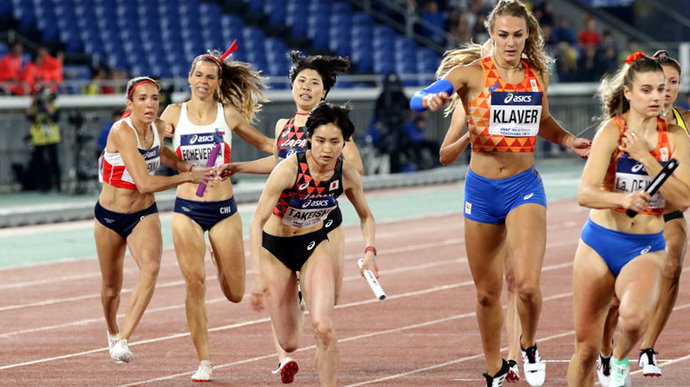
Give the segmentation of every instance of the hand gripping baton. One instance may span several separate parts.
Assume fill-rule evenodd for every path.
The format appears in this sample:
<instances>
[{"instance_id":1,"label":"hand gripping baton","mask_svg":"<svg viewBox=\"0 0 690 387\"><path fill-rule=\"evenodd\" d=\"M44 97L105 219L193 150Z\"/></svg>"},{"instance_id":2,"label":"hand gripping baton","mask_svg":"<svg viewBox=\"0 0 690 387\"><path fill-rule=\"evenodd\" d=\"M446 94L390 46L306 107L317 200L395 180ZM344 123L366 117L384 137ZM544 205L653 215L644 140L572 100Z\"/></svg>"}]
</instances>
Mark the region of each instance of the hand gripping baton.
<instances>
[{"instance_id":1,"label":"hand gripping baton","mask_svg":"<svg viewBox=\"0 0 690 387\"><path fill-rule=\"evenodd\" d=\"M364 270L364 275L370 287L378 300L382 301L386 299L386 295L379 281L369 269ZM361 270L364 258L360 258L357 262Z\"/></svg>"},{"instance_id":2,"label":"hand gripping baton","mask_svg":"<svg viewBox=\"0 0 690 387\"><path fill-rule=\"evenodd\" d=\"M674 158L672 158L646 188L645 192L652 196L658 191L663 183L670 177L673 172L678 166L678 161ZM636 216L638 212L631 209L627 209L626 214L631 218Z\"/></svg>"},{"instance_id":3,"label":"hand gripping baton","mask_svg":"<svg viewBox=\"0 0 690 387\"><path fill-rule=\"evenodd\" d=\"M218 155L220 150L221 144L219 143L215 143L214 147L212 149L205 167L210 167L214 166ZM201 182L198 186L197 193L196 191L196 196L201 197L204 195L205 190L207 187L207 185Z\"/></svg>"}]
</instances>

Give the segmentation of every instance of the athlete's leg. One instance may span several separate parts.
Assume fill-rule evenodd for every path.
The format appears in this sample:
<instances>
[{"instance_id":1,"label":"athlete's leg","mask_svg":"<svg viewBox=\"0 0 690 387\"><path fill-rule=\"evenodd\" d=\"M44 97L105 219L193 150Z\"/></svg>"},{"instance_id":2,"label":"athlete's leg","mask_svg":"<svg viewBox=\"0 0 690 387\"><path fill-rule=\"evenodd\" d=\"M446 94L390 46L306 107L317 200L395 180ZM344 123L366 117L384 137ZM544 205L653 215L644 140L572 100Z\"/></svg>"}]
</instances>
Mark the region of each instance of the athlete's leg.
<instances>
[{"instance_id":1,"label":"athlete's leg","mask_svg":"<svg viewBox=\"0 0 690 387\"><path fill-rule=\"evenodd\" d=\"M303 315L298 306L299 302L297 292L297 278L296 273L290 270L266 249L262 247L260 261L260 271L266 286L265 298L267 309L271 317L272 326L279 345L284 351L291 353L298 348L302 325Z\"/></svg>"},{"instance_id":2,"label":"athlete's leg","mask_svg":"<svg viewBox=\"0 0 690 387\"><path fill-rule=\"evenodd\" d=\"M670 316L676 301L679 289L679 281L683 266L683 262L687 247L687 223L684 217L671 220L665 223L664 232L664 237L666 241L666 249L667 255L664 264L660 295L658 305L647 329L640 347L644 349L654 347L659 336Z\"/></svg>"},{"instance_id":3,"label":"athlete's leg","mask_svg":"<svg viewBox=\"0 0 690 387\"><path fill-rule=\"evenodd\" d=\"M303 293L312 317L312 327L316 344L316 361L321 385L335 387L339 365L339 353L333 322L337 264L331 255L332 251L328 245L330 241L325 241L316 247L314 252L304 265L300 273L300 279L303 289Z\"/></svg>"},{"instance_id":4,"label":"athlete's leg","mask_svg":"<svg viewBox=\"0 0 690 387\"><path fill-rule=\"evenodd\" d=\"M465 218L465 241L472 241L465 244L469 264L475 285L477 296L477 316L486 363L487 373L494 376L502 367L502 360L500 352L500 334L503 323L503 312L500 297L502 288L504 259L502 253L504 251L501 247L505 238L505 227L501 225L495 225L477 222Z\"/></svg>"},{"instance_id":5,"label":"athlete's leg","mask_svg":"<svg viewBox=\"0 0 690 387\"><path fill-rule=\"evenodd\" d=\"M153 295L159 270L162 253L162 245L161 226L158 213L154 213L144 217L135 227L127 239L127 244L132 255L139 268L139 277L137 283L133 289L127 308L125 318L121 332L120 339L128 339L132 335Z\"/></svg>"},{"instance_id":6,"label":"athlete's leg","mask_svg":"<svg viewBox=\"0 0 690 387\"><path fill-rule=\"evenodd\" d=\"M593 367L600 348L601 337L606 317L614 290L614 278L604 261L591 247L580 241L575 256L573 272L573 292L575 339L575 350L568 367L568 386L592 386L594 382Z\"/></svg>"},{"instance_id":7,"label":"athlete's leg","mask_svg":"<svg viewBox=\"0 0 690 387\"><path fill-rule=\"evenodd\" d=\"M337 306L343 283L343 274L345 250L344 245L344 231L342 225L334 229L328 233L329 243L332 252L332 256L335 267L335 303Z\"/></svg>"},{"instance_id":8,"label":"athlete's leg","mask_svg":"<svg viewBox=\"0 0 690 387\"><path fill-rule=\"evenodd\" d=\"M542 303L540 285L540 277L544 255L546 239L546 208L538 204L529 203L517 207L510 211L506 219L506 237L508 252L512 260L513 270L518 292L517 307L522 329L521 338L521 344L524 349L535 345L537 327L541 312Z\"/></svg>"},{"instance_id":9,"label":"athlete's leg","mask_svg":"<svg viewBox=\"0 0 690 387\"><path fill-rule=\"evenodd\" d=\"M125 240L118 234L114 231L102 225L99 221L94 220L94 234L99 262L102 277L101 300L108 331L113 336L119 333L119 328L117 324L117 312L119 308L123 277L123 265L126 248Z\"/></svg>"},{"instance_id":10,"label":"athlete's leg","mask_svg":"<svg viewBox=\"0 0 690 387\"><path fill-rule=\"evenodd\" d=\"M218 271L218 279L225 297L232 302L237 303L241 301L245 290L246 268L242 230L242 225L239 212L236 213L213 226L209 231L209 237L214 253L215 261Z\"/></svg>"},{"instance_id":11,"label":"athlete's leg","mask_svg":"<svg viewBox=\"0 0 690 387\"><path fill-rule=\"evenodd\" d=\"M666 251L657 251L637 257L625 265L620 271L615 284L616 294L620 300L619 314L613 354L616 359L624 359L643 334L650 320L658 301L662 274L662 269Z\"/></svg>"},{"instance_id":12,"label":"athlete's leg","mask_svg":"<svg viewBox=\"0 0 690 387\"><path fill-rule=\"evenodd\" d=\"M517 314L517 286L514 278L512 266L512 261L506 251L504 251L505 259L505 280L508 300L505 313L506 317L506 326L509 350L507 360L512 360L517 361L520 356L520 348L519 344L520 332L520 322L519 317Z\"/></svg>"},{"instance_id":13,"label":"athlete's leg","mask_svg":"<svg viewBox=\"0 0 690 387\"><path fill-rule=\"evenodd\" d=\"M602 341L600 351L601 354L607 357L610 357L613 351L613 340L619 316L619 310L618 310L620 301L614 296L611 301L605 322L605 324L602 336Z\"/></svg>"},{"instance_id":14,"label":"athlete's leg","mask_svg":"<svg viewBox=\"0 0 690 387\"><path fill-rule=\"evenodd\" d=\"M205 304L206 282L205 264L204 260L206 248L203 229L190 218L180 213L174 213L172 223L173 240L178 263L186 285L185 311L190 332L199 360L210 360L208 349L208 335L207 316Z\"/></svg>"}]
</instances>

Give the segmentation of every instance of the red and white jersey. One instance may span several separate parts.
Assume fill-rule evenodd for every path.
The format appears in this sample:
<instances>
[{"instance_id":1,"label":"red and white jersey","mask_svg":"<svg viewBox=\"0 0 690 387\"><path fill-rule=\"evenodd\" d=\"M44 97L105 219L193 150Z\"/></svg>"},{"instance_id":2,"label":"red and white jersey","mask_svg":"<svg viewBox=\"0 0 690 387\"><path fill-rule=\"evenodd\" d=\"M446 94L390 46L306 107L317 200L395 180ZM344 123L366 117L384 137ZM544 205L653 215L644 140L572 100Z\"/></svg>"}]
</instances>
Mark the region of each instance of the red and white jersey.
<instances>
[{"instance_id":1,"label":"red and white jersey","mask_svg":"<svg viewBox=\"0 0 690 387\"><path fill-rule=\"evenodd\" d=\"M179 158L200 167L205 167L212 149L216 143L222 144L219 154L215 161L215 166L219 166L225 163L229 163L231 158L231 149L232 133L225 120L223 104L217 102L217 116L215 121L208 125L195 125L188 120L186 103L182 103L180 114L173 138L173 145L175 152Z\"/></svg>"},{"instance_id":2,"label":"red and white jersey","mask_svg":"<svg viewBox=\"0 0 690 387\"><path fill-rule=\"evenodd\" d=\"M120 154L121 153L110 153L104 150L103 159L102 174L103 182L118 187L133 190L137 189L134 179L127 170ZM158 131L154 121L151 125L153 132L154 138L152 146L148 149L143 149L139 137L130 117L119 120L125 122L134 132L137 142L137 147L141 155L144 157L149 175L154 175L160 165L160 147L161 145Z\"/></svg>"}]
</instances>

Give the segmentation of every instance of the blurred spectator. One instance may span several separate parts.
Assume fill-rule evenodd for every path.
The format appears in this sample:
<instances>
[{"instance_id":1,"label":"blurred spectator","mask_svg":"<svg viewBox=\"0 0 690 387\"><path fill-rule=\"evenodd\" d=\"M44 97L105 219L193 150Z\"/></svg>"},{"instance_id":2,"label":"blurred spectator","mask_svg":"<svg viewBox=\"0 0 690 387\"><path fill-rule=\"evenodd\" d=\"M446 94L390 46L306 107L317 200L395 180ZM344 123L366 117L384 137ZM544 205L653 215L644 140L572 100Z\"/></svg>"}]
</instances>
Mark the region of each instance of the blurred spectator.
<instances>
[{"instance_id":1,"label":"blurred spectator","mask_svg":"<svg viewBox=\"0 0 690 387\"><path fill-rule=\"evenodd\" d=\"M596 29L596 23L594 18L590 15L585 15L584 20L584 26L578 35L578 43L580 47L589 46L594 46L598 45L600 41L600 37Z\"/></svg>"},{"instance_id":2,"label":"blurred spectator","mask_svg":"<svg viewBox=\"0 0 690 387\"><path fill-rule=\"evenodd\" d=\"M455 48L460 44L469 42L472 38L472 32L468 23L468 13L454 10L449 14L448 25L449 33L455 40L448 42L447 50Z\"/></svg>"},{"instance_id":3,"label":"blurred spectator","mask_svg":"<svg viewBox=\"0 0 690 387\"><path fill-rule=\"evenodd\" d=\"M555 25L555 16L553 12L553 7L550 1L543 1L540 5L536 7L534 11L534 15L537 19L541 27L547 26L552 27Z\"/></svg>"},{"instance_id":4,"label":"blurred spectator","mask_svg":"<svg viewBox=\"0 0 690 387\"><path fill-rule=\"evenodd\" d=\"M9 84L1 87L3 94L25 95L26 91L20 83L22 80L22 75L24 71L22 62L23 46L21 42L15 42L12 46L11 50L0 61L0 82L11 82L15 84Z\"/></svg>"},{"instance_id":5,"label":"blurred spectator","mask_svg":"<svg viewBox=\"0 0 690 387\"><path fill-rule=\"evenodd\" d=\"M116 93L113 87L103 82L108 76L108 69L102 66L95 69L91 69L91 79L89 83L85 86L82 92L87 95L110 94Z\"/></svg>"},{"instance_id":6,"label":"blurred spectator","mask_svg":"<svg viewBox=\"0 0 690 387\"><path fill-rule=\"evenodd\" d=\"M472 31L474 42L482 43L488 40L490 37L484 24L486 20L487 14L482 12L477 15L477 19L473 27L472 26Z\"/></svg>"},{"instance_id":7,"label":"blurred spectator","mask_svg":"<svg viewBox=\"0 0 690 387\"><path fill-rule=\"evenodd\" d=\"M105 123L96 141L97 145L97 158L102 153L106 146L109 133L114 123L121 119L122 115L122 111L118 110L114 110L111 114L111 120Z\"/></svg>"},{"instance_id":8,"label":"blurred spectator","mask_svg":"<svg viewBox=\"0 0 690 387\"><path fill-rule=\"evenodd\" d=\"M390 156L390 171L394 173L401 172L403 166L407 161L403 146L404 140L403 126L410 113L409 100L402 90L402 86L399 78L395 73L385 75L382 92L376 100L374 111L374 128L379 132L377 136L374 133L373 137L381 137L380 139L378 150Z\"/></svg>"},{"instance_id":9,"label":"blurred spectator","mask_svg":"<svg viewBox=\"0 0 690 387\"><path fill-rule=\"evenodd\" d=\"M22 76L22 80L30 90L35 90L39 88L49 88L52 92L56 92L63 79L63 56L60 52L54 57L50 55L46 47L39 46L32 61L26 65Z\"/></svg>"},{"instance_id":10,"label":"blurred spectator","mask_svg":"<svg viewBox=\"0 0 690 387\"><path fill-rule=\"evenodd\" d=\"M620 64L624 63L626 58L631 54L638 51L643 51L638 40L632 38L627 41L625 49L620 52L618 56L618 63Z\"/></svg>"},{"instance_id":11,"label":"blurred spectator","mask_svg":"<svg viewBox=\"0 0 690 387\"><path fill-rule=\"evenodd\" d=\"M611 73L618 67L618 50L617 45L612 33L608 30L604 30L601 42L597 50L598 67L597 72L600 76L607 73Z\"/></svg>"},{"instance_id":12,"label":"blurred spectator","mask_svg":"<svg viewBox=\"0 0 690 387\"><path fill-rule=\"evenodd\" d=\"M443 45L445 44L445 39L441 31L445 31L445 23L443 14L439 10L438 3L434 0L432 0L425 3L420 14L420 19L428 24L435 26L438 29L433 29L425 26L421 26L420 31L422 35L438 44Z\"/></svg>"},{"instance_id":13,"label":"blurred spectator","mask_svg":"<svg viewBox=\"0 0 690 387\"><path fill-rule=\"evenodd\" d=\"M427 123L427 114L424 112L414 116L412 121L405 122L404 129L406 137L406 147L410 152L412 157L412 161L415 165L417 170L423 170L432 168L439 165L439 150L440 146L438 142L431 140L425 138L426 127Z\"/></svg>"},{"instance_id":14,"label":"blurred spectator","mask_svg":"<svg viewBox=\"0 0 690 387\"><path fill-rule=\"evenodd\" d=\"M58 154L58 145L61 139L58 123L59 111L54 104L55 94L48 88L41 88L32 94L32 102L26 112L26 116L31 122L30 132L33 148L31 164L35 167L29 169L35 171L31 177L35 179L36 185L42 193L54 188L59 192L61 188L61 175Z\"/></svg>"},{"instance_id":15,"label":"blurred spectator","mask_svg":"<svg viewBox=\"0 0 690 387\"><path fill-rule=\"evenodd\" d=\"M555 54L556 62L556 68L558 72L560 82L574 82L577 78L577 53L575 47L567 41L563 40L558 43Z\"/></svg>"},{"instance_id":16,"label":"blurred spectator","mask_svg":"<svg viewBox=\"0 0 690 387\"><path fill-rule=\"evenodd\" d=\"M598 81L601 77L602 73L600 73L599 59L597 57L597 46L593 45L585 45L581 47L579 58L577 60L577 75L576 80L579 82L593 82Z\"/></svg>"},{"instance_id":17,"label":"blurred spectator","mask_svg":"<svg viewBox=\"0 0 690 387\"><path fill-rule=\"evenodd\" d=\"M575 34L569 26L569 21L566 17L561 17L557 26L553 28L551 39L555 44L559 44L561 42L567 42L571 46L576 47L577 41Z\"/></svg>"}]
</instances>

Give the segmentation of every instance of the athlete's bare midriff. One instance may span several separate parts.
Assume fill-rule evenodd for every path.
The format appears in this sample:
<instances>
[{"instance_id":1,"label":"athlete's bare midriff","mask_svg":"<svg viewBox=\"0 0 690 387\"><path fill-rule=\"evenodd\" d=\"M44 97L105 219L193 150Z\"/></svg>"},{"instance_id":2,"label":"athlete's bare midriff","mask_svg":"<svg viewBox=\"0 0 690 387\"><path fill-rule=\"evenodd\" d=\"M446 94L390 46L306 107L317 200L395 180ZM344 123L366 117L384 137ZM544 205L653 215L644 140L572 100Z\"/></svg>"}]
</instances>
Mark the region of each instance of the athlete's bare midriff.
<instances>
[{"instance_id":1,"label":"athlete's bare midriff","mask_svg":"<svg viewBox=\"0 0 690 387\"><path fill-rule=\"evenodd\" d=\"M98 200L102 207L103 207L110 211L121 213L131 213L143 210L151 206L155 201L154 193L149 193L143 194L136 190L121 188L105 183L103 186L101 193Z\"/></svg>"},{"instance_id":2,"label":"athlete's bare midriff","mask_svg":"<svg viewBox=\"0 0 690 387\"><path fill-rule=\"evenodd\" d=\"M472 152L470 163L470 169L475 173L483 177L491 179L504 179L518 174L532 167L534 163L534 154L531 152L524 152L520 153L512 152Z\"/></svg>"},{"instance_id":3,"label":"athlete's bare midriff","mask_svg":"<svg viewBox=\"0 0 690 387\"><path fill-rule=\"evenodd\" d=\"M219 183L215 183L213 187L207 186L203 196L199 198L196 194L199 185L194 183L185 183L177 187L177 197L187 200L194 201L208 202L221 201L229 199L233 196L233 188L230 178Z\"/></svg>"}]
</instances>

